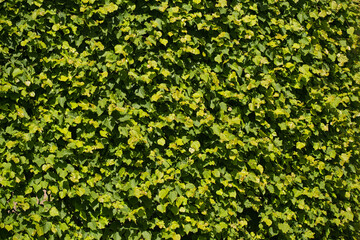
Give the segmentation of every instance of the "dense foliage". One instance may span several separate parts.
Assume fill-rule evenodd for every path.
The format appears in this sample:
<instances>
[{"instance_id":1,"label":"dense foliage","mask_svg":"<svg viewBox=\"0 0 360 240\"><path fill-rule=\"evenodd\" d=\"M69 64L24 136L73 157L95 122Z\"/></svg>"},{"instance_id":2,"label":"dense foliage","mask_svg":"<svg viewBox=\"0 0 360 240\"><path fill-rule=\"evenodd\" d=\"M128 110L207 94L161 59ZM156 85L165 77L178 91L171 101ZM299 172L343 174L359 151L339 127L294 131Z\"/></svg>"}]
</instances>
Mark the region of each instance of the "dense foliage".
<instances>
[{"instance_id":1,"label":"dense foliage","mask_svg":"<svg viewBox=\"0 0 360 240\"><path fill-rule=\"evenodd\" d=\"M360 239L360 159L360 109L359 12L358 3L341 0L265 0L261 1L237 0L166 0L81 0L0 0L0 239L297 239Z\"/></svg>"}]
</instances>

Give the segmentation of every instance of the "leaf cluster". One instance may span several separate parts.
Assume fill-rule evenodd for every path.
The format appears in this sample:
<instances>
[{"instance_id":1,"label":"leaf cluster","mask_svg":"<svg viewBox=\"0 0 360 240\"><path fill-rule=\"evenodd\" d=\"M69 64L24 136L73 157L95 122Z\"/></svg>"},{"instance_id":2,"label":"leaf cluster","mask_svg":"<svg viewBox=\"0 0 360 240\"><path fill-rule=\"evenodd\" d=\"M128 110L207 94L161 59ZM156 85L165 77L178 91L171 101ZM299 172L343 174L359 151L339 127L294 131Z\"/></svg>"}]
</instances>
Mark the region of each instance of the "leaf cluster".
<instances>
[{"instance_id":1,"label":"leaf cluster","mask_svg":"<svg viewBox=\"0 0 360 240\"><path fill-rule=\"evenodd\" d=\"M146 0L140 1L118 0L26 0L0 0L0 239L293 239L359 239L360 219L360 143L360 98L359 5L349 0L266 0L262 1L216 0Z\"/></svg>"}]
</instances>

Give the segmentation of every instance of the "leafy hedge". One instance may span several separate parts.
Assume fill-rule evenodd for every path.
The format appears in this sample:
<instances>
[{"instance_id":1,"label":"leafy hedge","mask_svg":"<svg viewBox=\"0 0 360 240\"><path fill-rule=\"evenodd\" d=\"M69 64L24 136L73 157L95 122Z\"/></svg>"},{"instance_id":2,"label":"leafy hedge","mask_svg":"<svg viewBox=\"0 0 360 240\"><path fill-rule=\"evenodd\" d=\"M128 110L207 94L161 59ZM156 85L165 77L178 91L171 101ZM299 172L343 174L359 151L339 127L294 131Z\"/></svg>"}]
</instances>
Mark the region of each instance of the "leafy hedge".
<instances>
[{"instance_id":1,"label":"leafy hedge","mask_svg":"<svg viewBox=\"0 0 360 240\"><path fill-rule=\"evenodd\" d=\"M0 0L0 239L313 239L360 239L360 158L360 119L359 3L341 0L267 0L259 1L195 0L191 1L127 0Z\"/></svg>"}]
</instances>

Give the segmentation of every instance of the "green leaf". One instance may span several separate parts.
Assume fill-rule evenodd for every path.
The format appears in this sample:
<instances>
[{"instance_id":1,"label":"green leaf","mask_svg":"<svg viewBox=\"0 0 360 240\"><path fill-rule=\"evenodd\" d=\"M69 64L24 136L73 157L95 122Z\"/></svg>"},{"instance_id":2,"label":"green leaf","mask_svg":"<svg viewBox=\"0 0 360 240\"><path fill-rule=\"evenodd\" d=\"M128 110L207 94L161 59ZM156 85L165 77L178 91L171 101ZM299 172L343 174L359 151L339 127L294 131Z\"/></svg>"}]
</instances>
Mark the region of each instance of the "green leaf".
<instances>
[{"instance_id":1,"label":"green leaf","mask_svg":"<svg viewBox=\"0 0 360 240\"><path fill-rule=\"evenodd\" d=\"M67 76L63 75L61 75L59 79L59 81L65 82L68 81L69 78Z\"/></svg>"},{"instance_id":2,"label":"green leaf","mask_svg":"<svg viewBox=\"0 0 360 240\"><path fill-rule=\"evenodd\" d=\"M347 33L350 35L352 35L354 33L355 29L354 27L351 27L347 29Z\"/></svg>"},{"instance_id":3,"label":"green leaf","mask_svg":"<svg viewBox=\"0 0 360 240\"><path fill-rule=\"evenodd\" d=\"M280 223L278 224L278 228L284 233L286 234L287 233L291 230L291 228L288 223L284 222L285 223Z\"/></svg>"},{"instance_id":4,"label":"green leaf","mask_svg":"<svg viewBox=\"0 0 360 240\"><path fill-rule=\"evenodd\" d=\"M277 66L279 66L283 65L283 57L282 57L278 55L277 55L274 60L274 64Z\"/></svg>"},{"instance_id":5,"label":"green leaf","mask_svg":"<svg viewBox=\"0 0 360 240\"><path fill-rule=\"evenodd\" d=\"M52 217L56 216L59 216L59 214L58 210L54 207L52 207L49 212L50 216L54 216Z\"/></svg>"},{"instance_id":6,"label":"green leaf","mask_svg":"<svg viewBox=\"0 0 360 240\"><path fill-rule=\"evenodd\" d=\"M169 193L169 189L167 188L165 189L161 189L159 193L159 195L160 199L164 199L167 195Z\"/></svg>"},{"instance_id":7,"label":"green leaf","mask_svg":"<svg viewBox=\"0 0 360 240\"><path fill-rule=\"evenodd\" d=\"M272 221L270 219L266 217L266 218L263 219L264 223L265 222L267 226L271 226L272 225Z\"/></svg>"},{"instance_id":8,"label":"green leaf","mask_svg":"<svg viewBox=\"0 0 360 240\"><path fill-rule=\"evenodd\" d=\"M57 98L59 103L61 107L64 107L64 104L66 100L66 97L59 97Z\"/></svg>"},{"instance_id":9,"label":"green leaf","mask_svg":"<svg viewBox=\"0 0 360 240\"><path fill-rule=\"evenodd\" d=\"M157 142L159 145L164 146L166 142L164 138L160 138L162 139L158 139Z\"/></svg>"},{"instance_id":10,"label":"green leaf","mask_svg":"<svg viewBox=\"0 0 360 240\"><path fill-rule=\"evenodd\" d=\"M306 145L306 144L302 142L298 142L297 141L296 146L297 149L301 149L305 147Z\"/></svg>"},{"instance_id":11,"label":"green leaf","mask_svg":"<svg viewBox=\"0 0 360 240\"><path fill-rule=\"evenodd\" d=\"M160 73L166 77L170 75L171 74L169 70L168 72L168 70L163 68L164 69L161 69Z\"/></svg>"},{"instance_id":12,"label":"green leaf","mask_svg":"<svg viewBox=\"0 0 360 240\"><path fill-rule=\"evenodd\" d=\"M23 72L24 71L18 68L15 68L13 71L12 76L13 78L17 77L17 76L22 74Z\"/></svg>"},{"instance_id":13,"label":"green leaf","mask_svg":"<svg viewBox=\"0 0 360 240\"><path fill-rule=\"evenodd\" d=\"M125 53L123 49L124 49L124 46L122 45L116 45L114 48L114 50L116 54L120 54Z\"/></svg>"},{"instance_id":14,"label":"green leaf","mask_svg":"<svg viewBox=\"0 0 360 240\"><path fill-rule=\"evenodd\" d=\"M41 218L41 216L37 214L33 214L31 217L34 221L39 222L40 222Z\"/></svg>"},{"instance_id":15,"label":"green leaf","mask_svg":"<svg viewBox=\"0 0 360 240\"><path fill-rule=\"evenodd\" d=\"M144 231L143 233L142 231L142 236L143 236L145 240L151 240L152 234L150 232L146 231Z\"/></svg>"},{"instance_id":16,"label":"green leaf","mask_svg":"<svg viewBox=\"0 0 360 240\"><path fill-rule=\"evenodd\" d=\"M337 57L337 58L339 62L339 66L344 66L345 63L349 61L349 60L346 55L342 54L338 54Z\"/></svg>"},{"instance_id":17,"label":"green leaf","mask_svg":"<svg viewBox=\"0 0 360 240\"><path fill-rule=\"evenodd\" d=\"M314 238L315 233L308 229L308 230L305 231L304 236L305 238L312 239Z\"/></svg>"},{"instance_id":18,"label":"green leaf","mask_svg":"<svg viewBox=\"0 0 360 240\"><path fill-rule=\"evenodd\" d=\"M106 5L107 11L111 13L112 12L116 11L118 8L119 7L115 4L113 3L109 3L111 4Z\"/></svg>"},{"instance_id":19,"label":"green leaf","mask_svg":"<svg viewBox=\"0 0 360 240\"><path fill-rule=\"evenodd\" d=\"M222 8L227 6L227 0L220 0L216 1L218 2L216 6L218 7L222 7Z\"/></svg>"},{"instance_id":20,"label":"green leaf","mask_svg":"<svg viewBox=\"0 0 360 240\"><path fill-rule=\"evenodd\" d=\"M218 63L220 64L222 61L222 56L221 55L217 55L214 60Z\"/></svg>"},{"instance_id":21,"label":"green leaf","mask_svg":"<svg viewBox=\"0 0 360 240\"><path fill-rule=\"evenodd\" d=\"M193 231L193 226L192 228L191 224L185 224L184 226L184 230L186 234L190 234L188 233Z\"/></svg>"},{"instance_id":22,"label":"green leaf","mask_svg":"<svg viewBox=\"0 0 360 240\"><path fill-rule=\"evenodd\" d=\"M190 145L192 149L193 148L195 151L199 151L201 145L199 141L192 141Z\"/></svg>"},{"instance_id":23,"label":"green leaf","mask_svg":"<svg viewBox=\"0 0 360 240\"><path fill-rule=\"evenodd\" d=\"M166 206L162 204L161 204L157 206L157 210L162 213L165 213L166 211Z\"/></svg>"},{"instance_id":24,"label":"green leaf","mask_svg":"<svg viewBox=\"0 0 360 240\"><path fill-rule=\"evenodd\" d=\"M158 41L161 41L159 42L165 46L168 44L168 40L162 38Z\"/></svg>"},{"instance_id":25,"label":"green leaf","mask_svg":"<svg viewBox=\"0 0 360 240\"><path fill-rule=\"evenodd\" d=\"M51 228L52 224L51 222L46 222L43 227L43 231L46 235L47 231L48 233Z\"/></svg>"},{"instance_id":26,"label":"green leaf","mask_svg":"<svg viewBox=\"0 0 360 240\"><path fill-rule=\"evenodd\" d=\"M273 185L267 185L266 187L270 193L274 193L275 191L275 190Z\"/></svg>"},{"instance_id":27,"label":"green leaf","mask_svg":"<svg viewBox=\"0 0 360 240\"><path fill-rule=\"evenodd\" d=\"M172 203L176 201L177 197L177 192L175 191L171 191L168 196L168 197Z\"/></svg>"},{"instance_id":28,"label":"green leaf","mask_svg":"<svg viewBox=\"0 0 360 240\"><path fill-rule=\"evenodd\" d=\"M52 27L53 32L54 31L58 31L60 28L60 24L54 24Z\"/></svg>"},{"instance_id":29,"label":"green leaf","mask_svg":"<svg viewBox=\"0 0 360 240\"><path fill-rule=\"evenodd\" d=\"M92 222L88 222L87 225L91 230L97 230L97 227L96 222L90 221Z\"/></svg>"}]
</instances>

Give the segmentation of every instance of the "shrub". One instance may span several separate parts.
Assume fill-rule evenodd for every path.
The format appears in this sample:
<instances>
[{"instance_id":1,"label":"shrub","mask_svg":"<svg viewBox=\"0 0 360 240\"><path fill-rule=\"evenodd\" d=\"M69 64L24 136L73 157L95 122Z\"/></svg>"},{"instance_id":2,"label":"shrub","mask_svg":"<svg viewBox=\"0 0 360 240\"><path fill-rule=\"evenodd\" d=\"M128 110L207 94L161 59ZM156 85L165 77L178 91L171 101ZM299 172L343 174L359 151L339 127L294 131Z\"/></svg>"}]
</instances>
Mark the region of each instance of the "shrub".
<instances>
[{"instance_id":1,"label":"shrub","mask_svg":"<svg viewBox=\"0 0 360 240\"><path fill-rule=\"evenodd\" d=\"M195 0L191 1L65 0L48 1L38 0L0 0L0 215L0 239L318 239L359 239L360 198L359 167L360 118L359 5L351 1L305 0L228 1Z\"/></svg>"}]
</instances>

